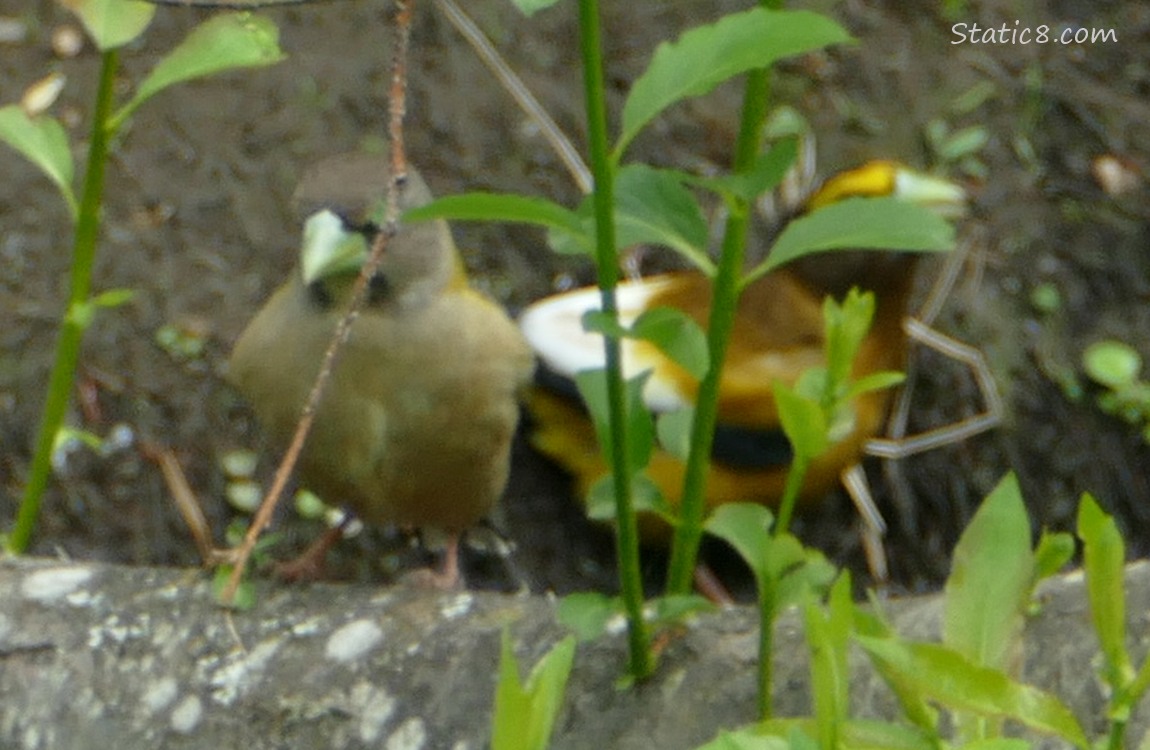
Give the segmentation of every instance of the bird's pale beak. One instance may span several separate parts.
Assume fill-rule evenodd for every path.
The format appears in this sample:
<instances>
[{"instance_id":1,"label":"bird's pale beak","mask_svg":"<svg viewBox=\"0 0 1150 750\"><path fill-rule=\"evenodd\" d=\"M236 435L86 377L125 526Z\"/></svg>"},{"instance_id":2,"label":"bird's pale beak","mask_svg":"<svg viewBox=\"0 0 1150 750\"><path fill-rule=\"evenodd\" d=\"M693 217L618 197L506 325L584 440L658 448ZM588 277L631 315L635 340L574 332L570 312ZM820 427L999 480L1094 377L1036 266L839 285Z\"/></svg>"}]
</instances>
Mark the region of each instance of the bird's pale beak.
<instances>
[{"instance_id":1,"label":"bird's pale beak","mask_svg":"<svg viewBox=\"0 0 1150 750\"><path fill-rule=\"evenodd\" d=\"M945 219L959 219L967 212L967 192L959 185L953 182L906 169L897 169L895 177L895 185L892 195L897 198L911 202L929 209Z\"/></svg>"},{"instance_id":2,"label":"bird's pale beak","mask_svg":"<svg viewBox=\"0 0 1150 750\"><path fill-rule=\"evenodd\" d=\"M368 240L362 233L348 229L342 219L330 210L325 209L311 215L305 222L302 247L300 253L300 262L303 281L307 284L339 274L357 272L369 255Z\"/></svg>"}]
</instances>

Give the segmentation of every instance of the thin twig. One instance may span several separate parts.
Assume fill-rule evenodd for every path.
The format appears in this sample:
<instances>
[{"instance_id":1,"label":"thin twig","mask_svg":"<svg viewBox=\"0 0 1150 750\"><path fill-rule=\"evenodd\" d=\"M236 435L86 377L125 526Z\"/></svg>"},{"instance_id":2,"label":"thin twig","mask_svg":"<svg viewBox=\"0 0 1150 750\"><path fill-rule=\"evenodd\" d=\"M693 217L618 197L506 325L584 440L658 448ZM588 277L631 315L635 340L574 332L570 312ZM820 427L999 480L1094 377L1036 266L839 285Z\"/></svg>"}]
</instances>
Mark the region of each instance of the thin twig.
<instances>
[{"instance_id":1,"label":"thin twig","mask_svg":"<svg viewBox=\"0 0 1150 750\"><path fill-rule=\"evenodd\" d=\"M412 15L413 0L397 0L397 40L389 98L389 133L391 140L392 172L387 191L387 213L385 225L374 239L371 252L354 285L348 309L338 323L302 412L291 442L273 478L273 482L241 544L232 551L231 561L234 567L221 597L222 604L230 605L241 581L244 570L260 534L268 525L302 449L315 417L315 413L339 354L363 305L370 279L374 276L389 242L397 232L398 210L398 188L406 176L406 160L402 127L405 109L407 67L406 60Z\"/></svg>"},{"instance_id":2,"label":"thin twig","mask_svg":"<svg viewBox=\"0 0 1150 750\"><path fill-rule=\"evenodd\" d=\"M392 162L391 183L388 188L388 223L393 225L398 216L398 192L395 188L406 178L407 167L403 123L406 113L407 67L406 63L409 46L414 0L396 0L396 46L393 58L393 67L389 97L389 132ZM374 257L379 253L378 239L372 249L373 262L378 260Z\"/></svg>"},{"instance_id":3,"label":"thin twig","mask_svg":"<svg viewBox=\"0 0 1150 750\"><path fill-rule=\"evenodd\" d=\"M170 494L186 524L200 553L204 566L210 566L218 559L212 540L211 530L198 498L187 481L186 476L179 461L171 450L164 446L142 440L141 451L144 456L158 464Z\"/></svg>"}]
</instances>

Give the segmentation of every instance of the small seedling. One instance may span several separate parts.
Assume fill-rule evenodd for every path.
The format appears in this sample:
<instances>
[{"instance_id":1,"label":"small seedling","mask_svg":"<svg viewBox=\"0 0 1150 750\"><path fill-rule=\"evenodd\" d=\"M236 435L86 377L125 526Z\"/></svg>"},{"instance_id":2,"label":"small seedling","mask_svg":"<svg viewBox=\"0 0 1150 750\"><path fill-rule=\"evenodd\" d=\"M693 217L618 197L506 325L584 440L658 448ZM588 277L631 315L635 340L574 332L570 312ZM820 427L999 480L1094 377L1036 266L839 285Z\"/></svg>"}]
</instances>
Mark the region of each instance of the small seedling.
<instances>
[{"instance_id":1,"label":"small seedling","mask_svg":"<svg viewBox=\"0 0 1150 750\"><path fill-rule=\"evenodd\" d=\"M546 750L562 701L575 654L576 640L570 636L555 644L533 667L526 683L522 682L509 631L503 630L500 669L492 726L491 746L493 750Z\"/></svg>"},{"instance_id":2,"label":"small seedling","mask_svg":"<svg viewBox=\"0 0 1150 750\"><path fill-rule=\"evenodd\" d=\"M1088 375L1096 382L1108 389L1098 397L1098 404L1104 412L1117 416L1132 425L1141 429L1144 440L1150 444L1150 382L1140 378L1143 365L1141 355L1132 347L1119 341L1107 340L1094 343L1083 353L1083 365Z\"/></svg>"}]
</instances>

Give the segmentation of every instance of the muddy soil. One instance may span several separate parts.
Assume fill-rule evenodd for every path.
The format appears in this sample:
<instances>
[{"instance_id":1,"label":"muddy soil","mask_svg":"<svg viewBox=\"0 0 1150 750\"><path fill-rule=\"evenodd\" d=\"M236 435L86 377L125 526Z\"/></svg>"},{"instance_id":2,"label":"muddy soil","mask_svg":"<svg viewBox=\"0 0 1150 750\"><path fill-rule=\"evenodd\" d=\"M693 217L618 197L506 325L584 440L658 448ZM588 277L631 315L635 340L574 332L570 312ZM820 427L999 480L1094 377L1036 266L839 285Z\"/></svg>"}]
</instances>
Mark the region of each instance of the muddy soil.
<instances>
[{"instance_id":1,"label":"muddy soil","mask_svg":"<svg viewBox=\"0 0 1150 750\"><path fill-rule=\"evenodd\" d=\"M948 552L979 500L1009 468L1018 473L1037 529L1071 529L1079 493L1089 491L1121 519L1133 557L1150 550L1150 449L1130 426L1102 412L1079 364L1082 350L1098 338L1121 338L1150 358L1150 195L1143 179L1150 169L1150 9L1139 1L964 3L953 19L911 10L896 2L836 4L832 12L860 44L787 63L775 91L813 122L823 174L877 156L929 167L939 160L926 135L930 122L984 127L990 138L977 156L985 174L950 173L972 188L975 208L960 230L973 241L966 267L935 325L985 353L1007 407L1003 425L992 433L899 462L868 462L869 479L887 520L893 580L901 591L936 588L947 571ZM134 302L102 314L87 335L71 424L104 435L117 425L130 426L134 441L104 456L78 448L62 458L43 509L34 552L141 564L196 565L198 556L158 468L140 450L146 441L175 451L219 538L234 513L225 503L221 455L263 445L250 411L220 376L232 343L260 303L291 269L299 230L287 200L302 169L325 155L378 144L383 135L392 30L389 3L353 0L264 10L279 25L288 59L273 68L230 74L169 90L139 110L118 144L108 177L105 221L94 287L134 289ZM438 195L481 188L539 194L573 205L579 194L555 156L431 3L421 3L413 32L408 149ZM66 283L71 228L52 186L15 152L2 149L0 166L0 527L11 524L28 467ZM482 554L468 554L468 574L477 586L510 587L516 576L535 591L613 590L612 543L603 531L583 519L564 476L519 442L500 526L515 545L511 578ZM470 11L565 130L580 139L581 86L570 3L526 21L504 3L470 4ZM0 101L7 103L52 69L66 72L69 84L54 111L66 121L80 159L98 56L90 46L67 60L53 54L48 38L69 16L46 0L22 8L3 0L0 13L27 26L25 38L0 44ZM474 281L515 311L565 280L590 281L588 266L551 255L537 230L460 224L455 231ZM746 3L699 1L607 4L607 63L614 113L659 40ZM633 158L693 169L725 164L736 131L737 85L676 108L634 146ZM911 427L922 428L973 414L980 408L974 384L961 366L916 349ZM1080 44L953 44L952 23L1014 24L1115 30L1117 41ZM798 533L866 578L853 510L840 492L800 518ZM123 53L122 95L170 47L212 11L165 7L142 40ZM381 554L394 561L397 537L373 530L345 547L333 569L337 576L385 580ZM182 359L156 344L156 332L172 325L204 342L203 353ZM1119 195L1103 188L1091 168L1108 155L1129 167L1133 185ZM284 512L284 555L319 529ZM987 89L980 104L966 111L957 102L977 84ZM1034 290L1057 291L1056 306L1035 306ZM652 582L662 562L654 552L646 562ZM260 473L269 476L275 458L264 451ZM927 288L937 267L926 268L920 283Z\"/></svg>"}]
</instances>

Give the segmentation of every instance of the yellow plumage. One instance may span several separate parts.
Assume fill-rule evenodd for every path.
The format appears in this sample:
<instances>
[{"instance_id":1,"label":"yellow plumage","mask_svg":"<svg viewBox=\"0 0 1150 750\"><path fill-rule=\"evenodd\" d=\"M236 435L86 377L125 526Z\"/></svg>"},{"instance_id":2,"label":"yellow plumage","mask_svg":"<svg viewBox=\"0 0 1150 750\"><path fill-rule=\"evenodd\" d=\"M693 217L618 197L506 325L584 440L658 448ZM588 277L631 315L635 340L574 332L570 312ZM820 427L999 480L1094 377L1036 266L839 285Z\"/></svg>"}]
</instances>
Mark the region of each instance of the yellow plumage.
<instances>
[{"instance_id":1,"label":"yellow plumage","mask_svg":"<svg viewBox=\"0 0 1150 750\"><path fill-rule=\"evenodd\" d=\"M824 364L823 298L828 294L840 299L852 285L876 292L875 322L856 358L853 375L856 379L878 371L904 369L907 343L901 327L917 261L916 254L850 251L802 258L748 285L740 298L720 390L716 442L707 479L706 500L709 508L737 500L776 505L782 494L791 453L781 430L771 386L776 380L791 386L806 369ZM608 471L585 411L566 385L557 389L538 384L527 397L534 447L572 473L581 496ZM578 324L586 310L599 308L598 290L582 289L544 299L526 310L519 323L541 360L551 384L582 370L602 365L602 342L599 336L582 332ZM807 203L808 210L856 195L925 197L947 213L963 199L959 187L914 174L892 162L873 162L829 180ZM684 311L705 328L711 303L711 281L694 271L658 275L618 286L621 323L627 325L644 310L664 305ZM804 501L822 497L838 483L841 470L858 461L866 441L882 430L891 392L870 391L856 399L854 430L810 466L801 494ZM651 344L626 338L622 343L625 376L651 371L644 397L651 410L662 413L695 402L698 383ZM673 507L679 504L684 468L682 461L658 449L646 471ZM646 536L659 535L660 524L644 521Z\"/></svg>"}]
</instances>

